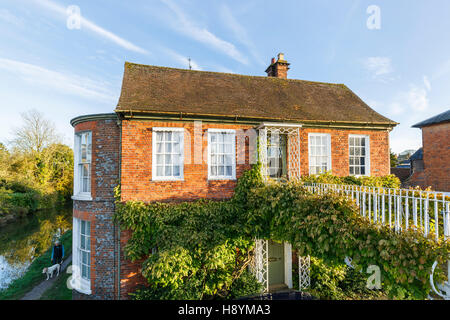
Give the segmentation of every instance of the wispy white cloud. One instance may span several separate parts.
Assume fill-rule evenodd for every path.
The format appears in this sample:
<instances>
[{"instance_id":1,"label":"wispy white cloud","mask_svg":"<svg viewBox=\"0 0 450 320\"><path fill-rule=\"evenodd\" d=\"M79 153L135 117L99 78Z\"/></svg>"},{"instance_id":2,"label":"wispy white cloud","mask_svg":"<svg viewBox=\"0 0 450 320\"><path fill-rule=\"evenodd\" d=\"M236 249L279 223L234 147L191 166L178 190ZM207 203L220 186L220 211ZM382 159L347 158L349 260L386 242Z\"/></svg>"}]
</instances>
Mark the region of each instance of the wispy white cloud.
<instances>
[{"instance_id":1,"label":"wispy white cloud","mask_svg":"<svg viewBox=\"0 0 450 320\"><path fill-rule=\"evenodd\" d=\"M423 111L429 108L429 101L427 93L427 89L413 85L411 85L410 89L405 95L405 99L407 103L407 105L411 107L414 111Z\"/></svg>"},{"instance_id":2,"label":"wispy white cloud","mask_svg":"<svg viewBox=\"0 0 450 320\"><path fill-rule=\"evenodd\" d=\"M220 65L215 64L210 66L214 68L213 70L217 72L228 73L233 74L237 73L233 71L233 70Z\"/></svg>"},{"instance_id":3,"label":"wispy white cloud","mask_svg":"<svg viewBox=\"0 0 450 320\"><path fill-rule=\"evenodd\" d=\"M393 68L392 66L391 59L387 57L369 57L365 59L364 59L363 63L365 68L370 72L371 72L372 76L375 78L389 74L393 72Z\"/></svg>"},{"instance_id":4,"label":"wispy white cloud","mask_svg":"<svg viewBox=\"0 0 450 320\"><path fill-rule=\"evenodd\" d=\"M228 6L224 3L221 7L220 11L222 18L226 24L228 28L230 28L237 40L244 45L245 45L257 63L264 65L264 62L259 55L254 44L250 39L246 30L239 22L235 17Z\"/></svg>"},{"instance_id":5,"label":"wispy white cloud","mask_svg":"<svg viewBox=\"0 0 450 320\"><path fill-rule=\"evenodd\" d=\"M174 29L183 34L197 41L207 45L225 54L239 62L244 64L248 64L248 59L238 51L235 45L218 37L207 29L199 26L186 14L183 11L180 7L170 0L161 0L175 14L175 18L170 20L169 22Z\"/></svg>"},{"instance_id":6,"label":"wispy white cloud","mask_svg":"<svg viewBox=\"0 0 450 320\"><path fill-rule=\"evenodd\" d=\"M409 90L399 93L389 105L389 107L391 114L398 115L413 111L416 112L422 112L429 109L429 103L428 92L426 88L415 85L410 85Z\"/></svg>"},{"instance_id":7,"label":"wispy white cloud","mask_svg":"<svg viewBox=\"0 0 450 320\"><path fill-rule=\"evenodd\" d=\"M81 29L86 30L93 33L114 43L125 49L139 53L144 54L148 54L148 51L124 39L110 31L107 30L99 26L92 21L83 17L83 13L81 9L81 19L80 17L81 25ZM49 0L34 0L35 2L49 10L59 14L62 18L66 19L68 15L67 14L67 8L53 2Z\"/></svg>"},{"instance_id":8,"label":"wispy white cloud","mask_svg":"<svg viewBox=\"0 0 450 320\"><path fill-rule=\"evenodd\" d=\"M10 74L12 74L33 85L38 85L52 90L56 90L60 93L73 95L90 99L113 102L116 97L114 93L110 89L106 83L89 78L52 70L36 65L6 58L0 58L0 69Z\"/></svg>"},{"instance_id":9,"label":"wispy white cloud","mask_svg":"<svg viewBox=\"0 0 450 320\"><path fill-rule=\"evenodd\" d=\"M20 18L11 13L9 10L5 9L0 9L0 20L1 20L9 24L13 24L17 26L23 25L23 20Z\"/></svg>"}]
</instances>

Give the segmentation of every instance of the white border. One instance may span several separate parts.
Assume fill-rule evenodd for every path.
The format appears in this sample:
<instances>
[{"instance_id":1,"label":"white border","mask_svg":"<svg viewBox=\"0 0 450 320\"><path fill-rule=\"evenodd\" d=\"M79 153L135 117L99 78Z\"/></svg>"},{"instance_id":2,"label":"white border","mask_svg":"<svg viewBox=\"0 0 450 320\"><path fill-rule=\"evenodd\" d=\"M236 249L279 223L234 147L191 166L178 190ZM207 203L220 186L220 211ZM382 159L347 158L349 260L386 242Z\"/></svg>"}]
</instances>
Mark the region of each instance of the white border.
<instances>
[{"instance_id":1,"label":"white border","mask_svg":"<svg viewBox=\"0 0 450 320\"><path fill-rule=\"evenodd\" d=\"M152 130L152 181L184 181L184 128L176 127L153 127ZM181 152L180 157L180 177L158 177L156 174L156 151L155 153L156 147L156 139L155 132L162 132L160 131L171 132L182 132L180 143Z\"/></svg>"},{"instance_id":2,"label":"white border","mask_svg":"<svg viewBox=\"0 0 450 320\"><path fill-rule=\"evenodd\" d=\"M331 139L331 134L329 133L315 133L311 132L313 133L308 133L308 171L310 175L311 173L310 169L311 163L311 136L326 136L327 138L327 172L332 171L332 160Z\"/></svg>"},{"instance_id":3,"label":"white border","mask_svg":"<svg viewBox=\"0 0 450 320\"><path fill-rule=\"evenodd\" d=\"M208 134L207 157L208 176L208 180L212 181L217 180L236 180L236 130L232 129L209 129L207 130ZM211 150L210 146L211 142L211 137L210 133L226 133L233 134L232 143L233 156L232 159L232 175L230 176L216 176L212 177L211 174L211 170L210 166L211 160Z\"/></svg>"},{"instance_id":4,"label":"white border","mask_svg":"<svg viewBox=\"0 0 450 320\"><path fill-rule=\"evenodd\" d=\"M78 201L91 201L93 200L91 192L79 192L80 186L80 179L81 179L79 171L79 167L80 147L80 143L81 135L85 133L90 133L91 151L90 176L89 183L91 184L90 188L92 192L92 157L93 153L92 146L93 135L91 130L80 131L75 133L74 138L74 165L73 194L71 198Z\"/></svg>"},{"instance_id":5,"label":"white border","mask_svg":"<svg viewBox=\"0 0 450 320\"><path fill-rule=\"evenodd\" d=\"M362 175L363 174L356 175L352 175L356 177L365 176L371 176L371 172L370 153L370 137L369 135L365 135L349 134L348 139L348 168L350 168L350 162L349 164L350 154L350 139L351 137L356 138L361 138L361 137L366 139L366 153L365 157L366 167L366 174ZM350 171L349 174L350 176Z\"/></svg>"},{"instance_id":6,"label":"white border","mask_svg":"<svg viewBox=\"0 0 450 320\"><path fill-rule=\"evenodd\" d=\"M72 274L71 278L72 278L70 283L73 289L79 292L87 295L91 295L91 281L85 279L81 277L81 270L79 266L78 246L80 241L79 233L80 235L80 229L81 219L75 218L74 216L73 221L72 246ZM92 275L92 268L91 270L90 270ZM92 253L90 251L90 256Z\"/></svg>"}]
</instances>

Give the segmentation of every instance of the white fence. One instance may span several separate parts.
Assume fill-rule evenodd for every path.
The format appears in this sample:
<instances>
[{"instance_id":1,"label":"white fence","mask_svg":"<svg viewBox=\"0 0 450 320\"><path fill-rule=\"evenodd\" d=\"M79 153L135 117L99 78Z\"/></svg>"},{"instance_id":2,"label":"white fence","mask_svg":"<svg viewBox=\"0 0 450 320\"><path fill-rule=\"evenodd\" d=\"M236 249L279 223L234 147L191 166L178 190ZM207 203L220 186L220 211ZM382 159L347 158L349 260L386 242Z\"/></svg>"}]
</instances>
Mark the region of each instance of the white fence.
<instances>
[{"instance_id":1,"label":"white fence","mask_svg":"<svg viewBox=\"0 0 450 320\"><path fill-rule=\"evenodd\" d=\"M424 236L429 236L431 233L437 241L441 238L450 239L450 197L442 192L437 192L421 191L409 189L396 189L350 185L318 184L309 184L304 186L311 192L322 194L331 191L344 195L356 201L361 215L374 223L378 223L389 226L399 232L403 230L414 228L422 232Z\"/></svg>"}]
</instances>

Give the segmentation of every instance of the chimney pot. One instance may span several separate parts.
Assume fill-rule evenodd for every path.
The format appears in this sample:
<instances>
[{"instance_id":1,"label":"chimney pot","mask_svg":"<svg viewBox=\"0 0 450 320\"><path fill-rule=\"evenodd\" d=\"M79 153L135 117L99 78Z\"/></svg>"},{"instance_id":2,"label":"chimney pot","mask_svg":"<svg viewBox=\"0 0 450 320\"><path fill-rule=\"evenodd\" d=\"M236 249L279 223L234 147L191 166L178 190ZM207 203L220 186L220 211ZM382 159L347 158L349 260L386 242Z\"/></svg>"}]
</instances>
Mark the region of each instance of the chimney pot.
<instances>
[{"instance_id":1,"label":"chimney pot","mask_svg":"<svg viewBox=\"0 0 450 320\"><path fill-rule=\"evenodd\" d=\"M270 66L265 71L269 77L275 77L285 79L287 78L287 73L289 69L289 63L285 60L284 55L283 53L279 53L277 57L279 57L278 58L277 62L274 57L273 59L272 57Z\"/></svg>"}]
</instances>

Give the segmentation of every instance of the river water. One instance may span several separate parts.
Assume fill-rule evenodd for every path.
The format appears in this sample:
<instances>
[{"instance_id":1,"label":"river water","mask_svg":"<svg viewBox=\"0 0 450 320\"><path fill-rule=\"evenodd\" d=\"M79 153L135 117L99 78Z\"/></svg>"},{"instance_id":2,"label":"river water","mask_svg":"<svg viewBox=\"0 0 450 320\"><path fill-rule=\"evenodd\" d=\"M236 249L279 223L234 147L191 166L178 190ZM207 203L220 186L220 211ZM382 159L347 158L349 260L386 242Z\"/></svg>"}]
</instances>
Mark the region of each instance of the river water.
<instances>
[{"instance_id":1,"label":"river water","mask_svg":"<svg viewBox=\"0 0 450 320\"><path fill-rule=\"evenodd\" d=\"M1 228L0 229L0 290L7 288L12 281L22 276L34 259L42 254L51 247L53 241L63 233L72 228L72 207L47 210L41 210L25 218Z\"/></svg>"}]
</instances>

